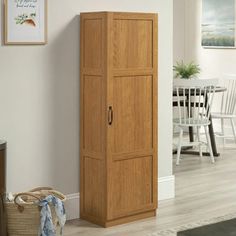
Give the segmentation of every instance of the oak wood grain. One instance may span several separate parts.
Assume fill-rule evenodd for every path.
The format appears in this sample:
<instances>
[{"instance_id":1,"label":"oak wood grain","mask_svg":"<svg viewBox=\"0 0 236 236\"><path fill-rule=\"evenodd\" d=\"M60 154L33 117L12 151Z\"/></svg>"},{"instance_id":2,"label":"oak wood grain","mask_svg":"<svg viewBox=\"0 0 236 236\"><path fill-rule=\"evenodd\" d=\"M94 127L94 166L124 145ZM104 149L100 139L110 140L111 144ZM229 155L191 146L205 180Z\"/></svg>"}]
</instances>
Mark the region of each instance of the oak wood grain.
<instances>
[{"instance_id":1,"label":"oak wood grain","mask_svg":"<svg viewBox=\"0 0 236 236\"><path fill-rule=\"evenodd\" d=\"M68 223L65 228L65 236L75 236L79 235L84 236L118 236L122 235L129 236L149 236L156 235L158 231L165 230L169 230L187 224L193 224L214 218L230 214L235 214L236 204L236 180L236 165L235 154L236 148L235 144L233 144L224 149L218 146L221 156L214 165L210 164L208 158L204 157L197 160L195 155L184 155L185 161L179 166L175 166L175 157L174 155L173 164L176 183L176 197L173 199L161 201L159 204L157 216L156 218L145 219L127 224L106 229L104 229L88 222L81 220L75 220Z\"/></svg>"},{"instance_id":2,"label":"oak wood grain","mask_svg":"<svg viewBox=\"0 0 236 236\"><path fill-rule=\"evenodd\" d=\"M102 12L98 13L81 13L80 41L80 95L80 172L81 214L82 218L106 227L150 216L154 216L157 205L157 97L157 20L156 14L134 13Z\"/></svg>"}]
</instances>

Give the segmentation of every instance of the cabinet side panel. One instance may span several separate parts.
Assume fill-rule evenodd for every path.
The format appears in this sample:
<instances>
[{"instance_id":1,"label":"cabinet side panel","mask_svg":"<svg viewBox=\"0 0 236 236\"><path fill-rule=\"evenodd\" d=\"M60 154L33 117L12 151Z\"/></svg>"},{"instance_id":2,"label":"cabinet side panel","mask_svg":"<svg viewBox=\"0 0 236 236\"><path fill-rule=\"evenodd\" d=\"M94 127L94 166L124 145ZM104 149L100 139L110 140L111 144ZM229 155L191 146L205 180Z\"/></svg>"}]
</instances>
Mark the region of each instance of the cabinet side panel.
<instances>
[{"instance_id":1,"label":"cabinet side panel","mask_svg":"<svg viewBox=\"0 0 236 236\"><path fill-rule=\"evenodd\" d=\"M90 13L92 14L81 14L80 23L80 200L81 218L95 222L99 222L104 221L106 206L104 198L105 190L105 117L106 113L105 100L105 77L104 72L105 62L104 58L105 38L105 15L96 13L97 14Z\"/></svg>"}]
</instances>

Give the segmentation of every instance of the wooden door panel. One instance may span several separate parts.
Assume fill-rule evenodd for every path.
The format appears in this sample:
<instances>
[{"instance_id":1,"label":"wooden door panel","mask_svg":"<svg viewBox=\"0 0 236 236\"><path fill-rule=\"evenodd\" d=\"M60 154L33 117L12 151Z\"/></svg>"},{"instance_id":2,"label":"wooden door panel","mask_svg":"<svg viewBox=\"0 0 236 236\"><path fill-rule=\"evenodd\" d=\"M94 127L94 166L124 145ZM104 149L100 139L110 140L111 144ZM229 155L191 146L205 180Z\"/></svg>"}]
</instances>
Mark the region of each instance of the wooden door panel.
<instances>
[{"instance_id":1,"label":"wooden door panel","mask_svg":"<svg viewBox=\"0 0 236 236\"><path fill-rule=\"evenodd\" d=\"M127 19L128 20L120 19L115 19L114 22L114 59L113 63L114 65L114 69L127 69L132 68L141 69L145 68L145 69L153 67L153 42L152 44L153 36L153 21L151 20Z\"/></svg>"},{"instance_id":2,"label":"wooden door panel","mask_svg":"<svg viewBox=\"0 0 236 236\"><path fill-rule=\"evenodd\" d=\"M149 205L151 208L153 201L153 158L154 157L150 156L143 157L130 159L119 161L114 161L112 165L112 173L113 171L112 180L112 200L113 198L111 217L120 217L124 215L130 214L134 214L137 212L146 211Z\"/></svg>"},{"instance_id":3,"label":"wooden door panel","mask_svg":"<svg viewBox=\"0 0 236 236\"><path fill-rule=\"evenodd\" d=\"M93 69L97 68L98 69L102 67L103 55L103 50L102 52L103 46L103 34L102 30L103 24L103 19L101 18L99 19L85 19L83 23L83 30L84 28L83 37L84 37L83 41L84 45L83 62L83 67Z\"/></svg>"},{"instance_id":4,"label":"wooden door panel","mask_svg":"<svg viewBox=\"0 0 236 236\"><path fill-rule=\"evenodd\" d=\"M134 153L140 151L147 151L153 148L153 106L152 93L153 85L152 76L131 76L129 77L114 77L113 84L113 102L114 118L112 127L113 129L113 142L112 153L115 154L130 153Z\"/></svg>"}]
</instances>

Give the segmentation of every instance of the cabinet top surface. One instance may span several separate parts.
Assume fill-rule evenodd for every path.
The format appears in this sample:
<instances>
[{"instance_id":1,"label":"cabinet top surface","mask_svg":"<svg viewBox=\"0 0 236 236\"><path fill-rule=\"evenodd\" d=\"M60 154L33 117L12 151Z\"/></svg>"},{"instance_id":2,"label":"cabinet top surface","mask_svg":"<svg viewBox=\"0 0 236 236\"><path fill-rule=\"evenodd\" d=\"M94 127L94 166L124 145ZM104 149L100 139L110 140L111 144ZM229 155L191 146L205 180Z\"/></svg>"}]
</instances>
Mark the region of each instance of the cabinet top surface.
<instances>
[{"instance_id":1,"label":"cabinet top surface","mask_svg":"<svg viewBox=\"0 0 236 236\"><path fill-rule=\"evenodd\" d=\"M158 15L158 13L152 12L119 12L103 11L95 12L97 11L93 12L82 12L79 14L83 14L81 15L86 14L134 14L145 15L149 16L147 15Z\"/></svg>"}]
</instances>

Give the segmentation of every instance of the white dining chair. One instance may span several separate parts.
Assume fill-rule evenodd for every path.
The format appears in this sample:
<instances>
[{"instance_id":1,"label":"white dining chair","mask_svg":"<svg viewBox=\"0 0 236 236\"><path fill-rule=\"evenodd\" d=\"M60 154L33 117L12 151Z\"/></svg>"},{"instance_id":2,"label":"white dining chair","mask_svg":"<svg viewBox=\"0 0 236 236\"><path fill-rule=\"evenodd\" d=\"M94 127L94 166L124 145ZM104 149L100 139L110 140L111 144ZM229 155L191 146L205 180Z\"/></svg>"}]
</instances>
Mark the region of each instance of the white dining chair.
<instances>
[{"instance_id":1,"label":"white dining chair","mask_svg":"<svg viewBox=\"0 0 236 236\"><path fill-rule=\"evenodd\" d=\"M178 127L180 131L179 138L177 146L177 154L176 165L179 165L180 161L181 148L184 146L199 146L199 151L201 157L202 155L202 145L207 145L210 155L212 163L216 162L215 161L212 150L211 144L208 127L210 123L209 119L216 86L218 82L218 79L206 79L202 80L198 79L189 80L183 79L174 79L174 88L177 98L178 113L178 117L173 120L174 127ZM190 127L196 128L197 132L197 139L192 142L185 142L183 139L183 130ZM201 141L200 136L200 127L204 127L206 138L206 142Z\"/></svg>"},{"instance_id":2,"label":"white dining chair","mask_svg":"<svg viewBox=\"0 0 236 236\"><path fill-rule=\"evenodd\" d=\"M223 78L221 81L222 86L226 88L226 89L227 90L222 93L221 102L220 112L212 112L212 119L220 119L221 123L221 133L215 133L215 136L218 137L223 138L223 143L225 147L226 141L226 139L234 139L235 143L236 141L236 129L235 125L234 120L236 117L236 113L235 115L236 109L236 75L224 74ZM227 120L230 121L230 125L232 130L232 135L226 134L225 129L225 125Z\"/></svg>"}]
</instances>

